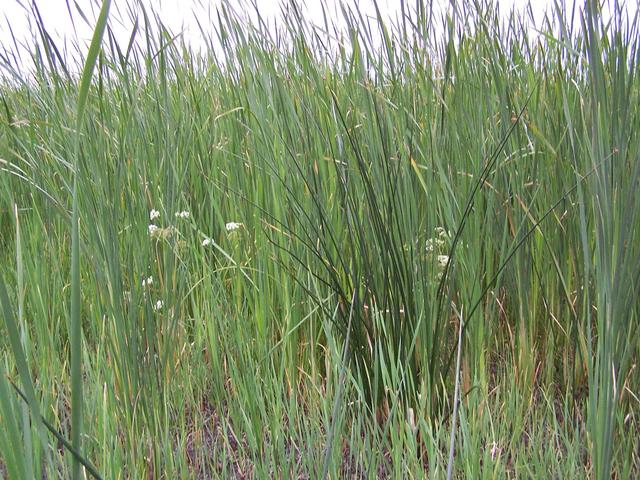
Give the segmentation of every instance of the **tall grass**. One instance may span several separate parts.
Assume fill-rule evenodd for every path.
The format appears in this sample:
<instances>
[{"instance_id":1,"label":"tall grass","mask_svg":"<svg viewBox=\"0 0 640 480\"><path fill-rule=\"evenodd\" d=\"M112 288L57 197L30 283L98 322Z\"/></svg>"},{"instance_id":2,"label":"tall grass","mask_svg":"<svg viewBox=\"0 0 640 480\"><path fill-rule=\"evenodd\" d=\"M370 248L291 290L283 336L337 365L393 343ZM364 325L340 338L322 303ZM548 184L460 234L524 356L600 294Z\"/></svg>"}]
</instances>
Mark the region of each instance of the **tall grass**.
<instances>
[{"instance_id":1,"label":"tall grass","mask_svg":"<svg viewBox=\"0 0 640 480\"><path fill-rule=\"evenodd\" d=\"M108 18L110 4L110 0L104 0L98 19L93 38L91 42L81 77L76 112L76 118L72 200L71 231L71 300L70 323L70 344L71 368L70 375L72 386L71 411L72 445L76 452L81 452L82 445L83 415L84 402L83 397L82 359L83 355L81 307L80 250L79 224L80 216L78 198L78 191L82 172L81 149L81 136L87 99L95 66ZM72 476L74 480L81 479L81 463L74 456Z\"/></svg>"},{"instance_id":2,"label":"tall grass","mask_svg":"<svg viewBox=\"0 0 640 480\"><path fill-rule=\"evenodd\" d=\"M32 72L19 59L17 41L2 52L0 143L0 298L3 313L0 392L0 470L14 478L81 475L81 467L103 477L411 477L455 475L467 477L632 477L640 474L637 440L630 432L638 429L638 285L640 281L638 17L616 7L608 20L596 1L573 6L556 3L533 30L522 13L501 16L491 2L461 2L439 14L428 3L402 4L403 17L388 22L377 7L370 18L350 4L341 5L342 27L306 17L296 2L286 4L276 29L258 12L250 22L226 2L208 20L198 19L207 48L196 51L143 5L129 5L130 36L124 41L115 34L105 1L88 54L80 60L52 41L45 19L33 8Z\"/></svg>"}]
</instances>

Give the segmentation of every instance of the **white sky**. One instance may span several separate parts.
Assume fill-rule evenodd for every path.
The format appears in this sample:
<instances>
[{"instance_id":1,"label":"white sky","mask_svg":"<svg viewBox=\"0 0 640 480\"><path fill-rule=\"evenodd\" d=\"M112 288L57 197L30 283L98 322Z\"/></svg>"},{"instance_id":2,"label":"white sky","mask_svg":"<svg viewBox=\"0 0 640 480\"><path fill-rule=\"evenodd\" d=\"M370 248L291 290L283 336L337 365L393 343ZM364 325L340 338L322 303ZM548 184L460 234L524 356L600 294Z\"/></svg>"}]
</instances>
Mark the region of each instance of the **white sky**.
<instances>
[{"instance_id":1,"label":"white sky","mask_svg":"<svg viewBox=\"0 0 640 480\"><path fill-rule=\"evenodd\" d=\"M119 23L114 19L121 19L123 32L130 32L133 25L126 9L127 4L133 5L139 1L151 11L157 12L164 23L175 32L180 31L181 27L185 27L185 37L197 42L198 30L194 15L201 19L208 19L207 10L215 11L221 0L138 0L134 1L120 0L113 0L111 9L112 25ZM0 39L3 43L11 41L11 29L15 37L21 39L30 37L29 14L23 5L29 5L32 0L0 0ZM35 0L48 31L55 40L74 37L74 32L67 8L67 0ZM278 16L280 9L280 0L256 0L260 10L265 17L274 18ZM390 19L400 13L400 0L377 0L382 13ZM306 0L304 8L308 18L322 22L322 10L320 0ZM96 18L99 9L97 0L76 0L81 7L92 21ZM373 0L358 0L357 5L362 12L369 15L376 15ZM86 41L91 35L91 29L76 15L79 38ZM533 9L540 17L550 0L532 0ZM518 0L499 0L500 9L505 12L515 5L525 3ZM335 12L340 0L324 0L329 12ZM246 2L231 0L227 2L241 10L241 5ZM415 4L415 0L406 0L406 5L411 9ZM450 0L435 0L435 4L441 3L448 4ZM72 10L75 10L73 0L68 0ZM355 5L355 0L346 0L348 4Z\"/></svg>"},{"instance_id":2,"label":"white sky","mask_svg":"<svg viewBox=\"0 0 640 480\"><path fill-rule=\"evenodd\" d=\"M185 40L198 49L202 44L195 16L206 25L209 18L215 18L215 10L222 0L112 0L110 21L120 43L126 45L133 26L133 21L129 5L145 5L148 11L157 13L165 25L175 34L182 30ZM58 47L64 50L65 42L70 51L75 50L70 46L76 37L84 50L92 34L92 27L99 10L99 0L74 0L82 7L90 22L90 25L83 21L76 12L73 0L35 0L48 32ZM33 34L31 29L34 24L28 20L31 15L24 5L30 5L33 0L0 0L0 40L2 47L0 53L5 50L14 51L12 38L29 42ZM318 24L322 24L322 9L320 0L301 0L306 4L303 8L307 18ZM274 19L279 16L280 0L256 0L263 17ZM384 17L391 20L399 16L401 0L378 0L378 4ZM544 11L552 4L552 0L531 0L532 10L537 23L542 19ZM357 5L363 14L375 16L374 0L345 0L348 5ZM498 0L501 13L507 13L512 7L521 8L529 2L521 0ZM336 13L339 0L323 0L329 13L333 12L332 19L339 21L341 15ZM246 3L239 0L228 0L229 4L235 6L240 12ZM67 7L68 2L74 14L76 30L74 30ZM414 8L416 0L405 0L407 7ZM435 0L434 3L448 5L450 0ZM579 7L583 5L583 0L577 0ZM637 4L637 0L627 0L632 4ZM572 4L574 0L566 0L568 4ZM458 0L459 4L465 0Z\"/></svg>"}]
</instances>

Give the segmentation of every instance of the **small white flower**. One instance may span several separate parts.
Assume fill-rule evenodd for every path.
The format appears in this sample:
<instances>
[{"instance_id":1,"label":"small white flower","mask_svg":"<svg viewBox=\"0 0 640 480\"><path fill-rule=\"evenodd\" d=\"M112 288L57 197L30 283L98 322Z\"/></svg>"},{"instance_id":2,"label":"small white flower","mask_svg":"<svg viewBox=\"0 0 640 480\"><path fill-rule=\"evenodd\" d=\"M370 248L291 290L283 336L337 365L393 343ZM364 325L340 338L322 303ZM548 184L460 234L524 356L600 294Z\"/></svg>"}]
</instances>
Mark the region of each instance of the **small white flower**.
<instances>
[{"instance_id":1,"label":"small white flower","mask_svg":"<svg viewBox=\"0 0 640 480\"><path fill-rule=\"evenodd\" d=\"M145 287L149 286L153 284L153 278L154 277L150 276L147 278L142 280L142 286Z\"/></svg>"},{"instance_id":2,"label":"small white flower","mask_svg":"<svg viewBox=\"0 0 640 480\"><path fill-rule=\"evenodd\" d=\"M231 222L227 222L229 223L226 223L225 227L228 232L236 230L242 227L244 225L241 223Z\"/></svg>"},{"instance_id":3,"label":"small white flower","mask_svg":"<svg viewBox=\"0 0 640 480\"><path fill-rule=\"evenodd\" d=\"M160 212L154 209L153 208L150 212L150 220L152 221L155 219L160 217Z\"/></svg>"},{"instance_id":4,"label":"small white flower","mask_svg":"<svg viewBox=\"0 0 640 480\"><path fill-rule=\"evenodd\" d=\"M438 255L437 259L438 263L438 266L442 269L446 268L448 264L449 260L449 256L447 255Z\"/></svg>"},{"instance_id":5,"label":"small white flower","mask_svg":"<svg viewBox=\"0 0 640 480\"><path fill-rule=\"evenodd\" d=\"M443 239L447 239L452 237L452 233L449 229L449 231L445 230L445 228L441 227L435 227L435 232L439 238Z\"/></svg>"},{"instance_id":6,"label":"small white flower","mask_svg":"<svg viewBox=\"0 0 640 480\"><path fill-rule=\"evenodd\" d=\"M148 227L148 231L149 235L154 235L158 229L159 227L153 224L150 224Z\"/></svg>"},{"instance_id":7,"label":"small white flower","mask_svg":"<svg viewBox=\"0 0 640 480\"><path fill-rule=\"evenodd\" d=\"M153 307L154 312L155 311L158 311L162 309L163 305L163 304L162 300L157 300L157 301Z\"/></svg>"},{"instance_id":8,"label":"small white flower","mask_svg":"<svg viewBox=\"0 0 640 480\"><path fill-rule=\"evenodd\" d=\"M211 239L207 237L202 242L202 246L206 247L213 243L212 239Z\"/></svg>"},{"instance_id":9,"label":"small white flower","mask_svg":"<svg viewBox=\"0 0 640 480\"><path fill-rule=\"evenodd\" d=\"M429 238L426 243L426 249L427 253L431 253L445 248L451 237L452 237L451 232L446 230L442 227L436 227L434 230L435 235L433 238Z\"/></svg>"},{"instance_id":10,"label":"small white flower","mask_svg":"<svg viewBox=\"0 0 640 480\"><path fill-rule=\"evenodd\" d=\"M185 219L190 217L190 212L188 211L182 211L180 212L176 212L175 215L176 218L181 218Z\"/></svg>"},{"instance_id":11,"label":"small white flower","mask_svg":"<svg viewBox=\"0 0 640 480\"><path fill-rule=\"evenodd\" d=\"M426 249L427 253L430 253L434 251L434 240L431 238L427 240L426 245Z\"/></svg>"}]
</instances>

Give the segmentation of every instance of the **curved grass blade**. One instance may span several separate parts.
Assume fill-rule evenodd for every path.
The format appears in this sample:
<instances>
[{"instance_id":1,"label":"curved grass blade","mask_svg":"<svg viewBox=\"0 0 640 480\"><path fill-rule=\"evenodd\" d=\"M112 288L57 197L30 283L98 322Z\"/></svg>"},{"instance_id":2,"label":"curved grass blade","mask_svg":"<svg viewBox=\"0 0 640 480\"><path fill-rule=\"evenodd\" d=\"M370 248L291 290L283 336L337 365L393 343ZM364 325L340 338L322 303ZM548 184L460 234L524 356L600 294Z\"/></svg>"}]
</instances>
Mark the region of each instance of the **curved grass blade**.
<instances>
[{"instance_id":1,"label":"curved grass blade","mask_svg":"<svg viewBox=\"0 0 640 480\"><path fill-rule=\"evenodd\" d=\"M33 474L28 474L27 471L30 471L32 458L23 451L16 447L23 443L26 436L21 435L16 419L19 418L19 412L15 407L7 383L7 379L0 373L0 416L2 416L4 431L0 438L0 449L3 453L3 464L9 478L33 478Z\"/></svg>"},{"instance_id":2,"label":"curved grass blade","mask_svg":"<svg viewBox=\"0 0 640 480\"><path fill-rule=\"evenodd\" d=\"M18 326L11 307L3 276L0 274L0 305L3 315L9 339L9 344L12 351L21 382L26 392L25 396L25 400L29 405L31 411L35 413L35 425L42 442L46 445L46 437L43 424L40 420L40 409L33 384L30 375L25 354L23 349Z\"/></svg>"},{"instance_id":3,"label":"curved grass blade","mask_svg":"<svg viewBox=\"0 0 640 480\"><path fill-rule=\"evenodd\" d=\"M504 260L500 265L491 279L487 284L472 307L467 317L467 321L464 325L463 330L463 336L469 324L469 320L481 305L485 296L494 285L511 260L529 238L539 227L549 215L569 197L579 186L581 182L585 180L596 171L596 166L585 175L574 185L567 191L528 229L522 237L511 250ZM455 351L451 350L444 371L448 371L454 358Z\"/></svg>"},{"instance_id":4,"label":"curved grass blade","mask_svg":"<svg viewBox=\"0 0 640 480\"><path fill-rule=\"evenodd\" d=\"M56 430L54 426L38 413L39 419L42 423L54 436L72 455L80 464L84 466L89 473L97 480L103 480L96 468L75 449L72 445L60 432ZM24 401L28 403L28 399L25 395L15 383L9 379L9 381L18 394L22 399Z\"/></svg>"}]
</instances>

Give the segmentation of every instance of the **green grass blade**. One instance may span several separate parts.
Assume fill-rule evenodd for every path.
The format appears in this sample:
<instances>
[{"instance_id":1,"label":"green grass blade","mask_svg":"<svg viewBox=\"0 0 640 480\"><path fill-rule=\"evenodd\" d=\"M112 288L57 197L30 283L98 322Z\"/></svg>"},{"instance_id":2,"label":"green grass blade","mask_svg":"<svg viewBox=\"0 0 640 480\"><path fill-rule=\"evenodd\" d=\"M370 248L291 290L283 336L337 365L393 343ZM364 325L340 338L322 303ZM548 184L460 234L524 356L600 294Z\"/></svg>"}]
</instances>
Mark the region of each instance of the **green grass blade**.
<instances>
[{"instance_id":1,"label":"green grass blade","mask_svg":"<svg viewBox=\"0 0 640 480\"><path fill-rule=\"evenodd\" d=\"M81 293L80 264L79 211L79 178L81 173L80 148L83 120L94 69L101 46L103 36L107 23L111 0L104 0L100 12L85 62L81 79L76 114L75 169L73 192L71 254L71 330L70 334L71 354L71 382L72 398L71 402L72 416L71 424L72 432L72 444L75 451L81 453L82 449L83 421L83 402L82 343ZM72 478L77 480L81 478L81 464L76 456L74 456Z\"/></svg>"},{"instance_id":2,"label":"green grass blade","mask_svg":"<svg viewBox=\"0 0 640 480\"><path fill-rule=\"evenodd\" d=\"M92 475L95 479L100 480L102 479L95 466L94 466L76 450L68 440L49 422L44 417L40 417L40 420L43 424L50 432L72 455L80 464L86 468L90 475ZM15 383L11 382L11 385L18 394L21 399L25 402L29 402L24 393Z\"/></svg>"},{"instance_id":3,"label":"green grass blade","mask_svg":"<svg viewBox=\"0 0 640 480\"><path fill-rule=\"evenodd\" d=\"M25 390L25 396L33 415L36 427L43 445L46 445L46 437L43 423L40 418L40 407L29 371L29 369L20 338L19 328L15 319L2 273L0 275L0 303L9 339L9 344L13 354L22 385Z\"/></svg>"}]
</instances>

